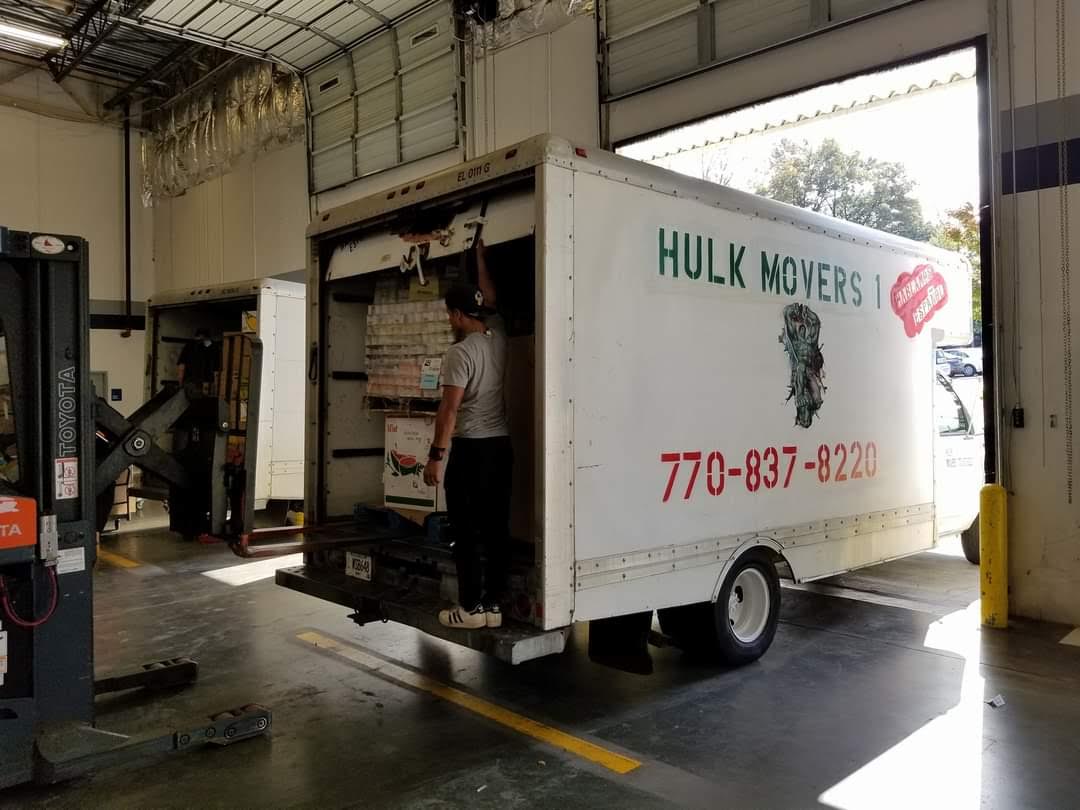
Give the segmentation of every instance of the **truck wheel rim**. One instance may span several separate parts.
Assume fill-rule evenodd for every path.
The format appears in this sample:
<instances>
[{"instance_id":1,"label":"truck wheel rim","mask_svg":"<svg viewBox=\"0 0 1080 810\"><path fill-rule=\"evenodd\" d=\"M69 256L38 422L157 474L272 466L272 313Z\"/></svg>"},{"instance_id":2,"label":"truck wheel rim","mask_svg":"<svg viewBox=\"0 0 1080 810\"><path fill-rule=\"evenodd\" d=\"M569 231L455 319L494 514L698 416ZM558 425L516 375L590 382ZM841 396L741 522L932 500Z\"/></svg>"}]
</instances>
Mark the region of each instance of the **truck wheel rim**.
<instances>
[{"instance_id":1,"label":"truck wheel rim","mask_svg":"<svg viewBox=\"0 0 1080 810\"><path fill-rule=\"evenodd\" d=\"M762 573L756 567L748 567L737 575L730 591L728 605L728 620L733 634L738 641L748 644L753 643L760 637L768 621L771 604L771 597L767 581Z\"/></svg>"}]
</instances>

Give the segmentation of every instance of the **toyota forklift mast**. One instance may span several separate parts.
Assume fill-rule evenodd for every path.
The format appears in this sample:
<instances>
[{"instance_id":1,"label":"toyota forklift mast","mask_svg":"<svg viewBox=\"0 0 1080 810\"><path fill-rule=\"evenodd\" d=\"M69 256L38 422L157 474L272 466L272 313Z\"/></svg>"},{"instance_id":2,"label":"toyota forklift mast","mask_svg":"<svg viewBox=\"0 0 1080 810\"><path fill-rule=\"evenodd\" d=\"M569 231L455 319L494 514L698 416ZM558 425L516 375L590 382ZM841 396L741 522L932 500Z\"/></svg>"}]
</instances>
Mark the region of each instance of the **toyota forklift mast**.
<instances>
[{"instance_id":1,"label":"toyota forklift mast","mask_svg":"<svg viewBox=\"0 0 1080 810\"><path fill-rule=\"evenodd\" d=\"M91 723L93 718L92 567L95 553L94 508L93 452L88 367L87 279L84 270L88 252L86 241L73 237L34 236L0 228L0 323L6 366L3 442L6 461L0 483L0 522L8 525L6 542L0 549L0 621L7 641L6 672L0 666L0 786L30 778L34 760L24 741L33 740L35 729L57 723Z\"/></svg>"},{"instance_id":2,"label":"toyota forklift mast","mask_svg":"<svg viewBox=\"0 0 1080 810\"><path fill-rule=\"evenodd\" d=\"M92 573L95 557L95 410L89 381L88 244L79 237L24 233L0 228L0 788L32 780L52 781L133 755L192 747L209 742L240 740L269 728L269 711L256 706L226 713L188 731L132 741L94 728L94 695L111 689L169 685L193 681L198 666L187 658L157 663L134 676L94 683ZM141 441L129 449L167 465Z\"/></svg>"}]
</instances>

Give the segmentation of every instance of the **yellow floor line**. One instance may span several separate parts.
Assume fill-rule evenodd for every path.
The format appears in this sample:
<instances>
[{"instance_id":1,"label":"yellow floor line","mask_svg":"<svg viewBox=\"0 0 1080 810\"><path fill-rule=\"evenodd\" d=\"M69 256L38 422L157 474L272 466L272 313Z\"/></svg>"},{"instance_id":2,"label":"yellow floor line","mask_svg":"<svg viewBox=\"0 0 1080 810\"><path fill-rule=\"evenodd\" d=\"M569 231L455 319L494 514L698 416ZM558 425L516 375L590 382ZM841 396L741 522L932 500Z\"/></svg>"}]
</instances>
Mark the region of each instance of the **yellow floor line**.
<instances>
[{"instance_id":1,"label":"yellow floor line","mask_svg":"<svg viewBox=\"0 0 1080 810\"><path fill-rule=\"evenodd\" d=\"M99 547L97 551L98 558L114 566L128 569L140 567L141 563L120 554L103 549Z\"/></svg>"},{"instance_id":2,"label":"yellow floor line","mask_svg":"<svg viewBox=\"0 0 1080 810\"><path fill-rule=\"evenodd\" d=\"M535 739L564 750L620 774L626 774L640 767L642 762L614 752L588 741L538 722L480 698L379 658L316 632L308 631L298 635L299 639L355 663L391 681L429 693Z\"/></svg>"}]
</instances>

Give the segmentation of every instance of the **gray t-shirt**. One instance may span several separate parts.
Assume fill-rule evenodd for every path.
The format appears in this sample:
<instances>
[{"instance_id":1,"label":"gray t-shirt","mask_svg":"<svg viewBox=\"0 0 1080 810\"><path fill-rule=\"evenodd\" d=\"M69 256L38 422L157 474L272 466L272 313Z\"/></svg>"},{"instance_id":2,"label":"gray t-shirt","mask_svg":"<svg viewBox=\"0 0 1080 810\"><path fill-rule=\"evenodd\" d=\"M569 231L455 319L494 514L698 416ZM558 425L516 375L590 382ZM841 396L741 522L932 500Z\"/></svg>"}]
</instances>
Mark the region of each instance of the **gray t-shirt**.
<instances>
[{"instance_id":1,"label":"gray t-shirt","mask_svg":"<svg viewBox=\"0 0 1080 810\"><path fill-rule=\"evenodd\" d=\"M442 365L442 384L465 389L456 424L455 438L490 438L510 435L505 412L504 385L507 351L507 338L502 318L496 315L488 318L485 323L487 329L483 332L474 332L448 349Z\"/></svg>"}]
</instances>

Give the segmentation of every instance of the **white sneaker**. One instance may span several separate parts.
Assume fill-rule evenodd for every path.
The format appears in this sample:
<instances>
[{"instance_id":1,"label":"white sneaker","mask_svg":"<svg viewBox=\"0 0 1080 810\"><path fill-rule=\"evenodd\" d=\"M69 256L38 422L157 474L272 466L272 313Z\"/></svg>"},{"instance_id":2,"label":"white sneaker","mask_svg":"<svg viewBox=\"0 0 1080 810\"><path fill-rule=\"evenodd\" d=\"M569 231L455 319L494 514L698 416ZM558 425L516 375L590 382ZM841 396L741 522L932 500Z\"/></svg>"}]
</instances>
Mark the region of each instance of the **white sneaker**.
<instances>
[{"instance_id":1,"label":"white sneaker","mask_svg":"<svg viewBox=\"0 0 1080 810\"><path fill-rule=\"evenodd\" d=\"M467 611L459 605L439 611L439 622L445 627L459 629L478 629L487 626L488 622L486 612L482 604L477 604L471 611Z\"/></svg>"},{"instance_id":2,"label":"white sneaker","mask_svg":"<svg viewBox=\"0 0 1080 810\"><path fill-rule=\"evenodd\" d=\"M486 626L489 628L498 628L502 626L502 618L501 607L498 605L494 605L486 608Z\"/></svg>"}]
</instances>

